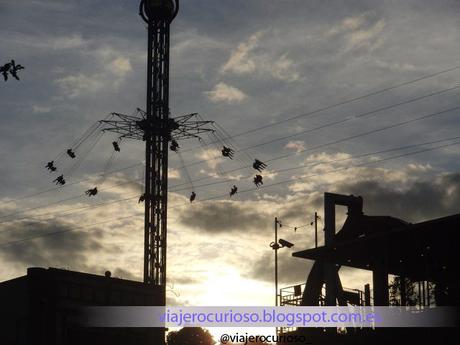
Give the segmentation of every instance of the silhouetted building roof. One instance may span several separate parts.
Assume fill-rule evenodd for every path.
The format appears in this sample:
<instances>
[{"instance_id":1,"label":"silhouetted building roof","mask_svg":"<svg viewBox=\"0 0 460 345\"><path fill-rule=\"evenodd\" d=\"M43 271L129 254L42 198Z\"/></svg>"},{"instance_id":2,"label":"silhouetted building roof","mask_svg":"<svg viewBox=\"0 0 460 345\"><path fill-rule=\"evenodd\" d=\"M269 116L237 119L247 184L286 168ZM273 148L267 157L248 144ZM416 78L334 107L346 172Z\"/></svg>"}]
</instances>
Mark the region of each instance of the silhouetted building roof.
<instances>
[{"instance_id":1,"label":"silhouetted building roof","mask_svg":"<svg viewBox=\"0 0 460 345\"><path fill-rule=\"evenodd\" d=\"M2 315L7 317L2 323L1 344L51 345L56 344L152 344L152 339L158 336L165 336L157 329L123 329L79 328L74 323L75 309L80 306L147 306L164 305L165 300L160 288L140 282L114 278L109 275L102 276L58 269L29 268L25 276L0 283L0 304L2 308Z\"/></svg>"},{"instance_id":2,"label":"silhouetted building roof","mask_svg":"<svg viewBox=\"0 0 460 345\"><path fill-rule=\"evenodd\" d=\"M421 280L439 281L448 280L455 270L456 271L460 256L460 251L455 247L460 227L460 214L413 224L408 223L393 217L358 216L348 217L341 231L337 233L334 245L321 247L295 252L292 256L313 260L327 261L346 266L371 270L384 261L389 274L403 275L416 281Z\"/></svg>"}]
</instances>

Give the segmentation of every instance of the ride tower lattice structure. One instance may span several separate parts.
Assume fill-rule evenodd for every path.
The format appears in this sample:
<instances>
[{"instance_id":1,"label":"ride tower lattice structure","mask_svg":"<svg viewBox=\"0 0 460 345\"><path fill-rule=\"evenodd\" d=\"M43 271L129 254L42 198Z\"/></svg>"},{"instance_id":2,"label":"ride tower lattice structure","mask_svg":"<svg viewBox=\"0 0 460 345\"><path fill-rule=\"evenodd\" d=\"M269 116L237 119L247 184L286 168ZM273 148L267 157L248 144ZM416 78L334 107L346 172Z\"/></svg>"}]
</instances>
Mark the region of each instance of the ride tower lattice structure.
<instances>
[{"instance_id":1,"label":"ride tower lattice structure","mask_svg":"<svg viewBox=\"0 0 460 345\"><path fill-rule=\"evenodd\" d=\"M146 141L145 158L145 192L144 196L145 208L144 257L144 283L162 287L165 299L166 291L167 216L168 196L168 151L170 142L190 138L199 138L200 133L214 131L205 127L213 121L194 121L196 113L178 117L170 118L169 100L169 63L170 41L170 24L176 16L179 10L179 0L141 0L139 10L139 14L148 26L147 94L146 111L139 109L132 116L113 112L111 120L103 120L104 130L120 134L120 138L127 138Z\"/></svg>"}]
</instances>

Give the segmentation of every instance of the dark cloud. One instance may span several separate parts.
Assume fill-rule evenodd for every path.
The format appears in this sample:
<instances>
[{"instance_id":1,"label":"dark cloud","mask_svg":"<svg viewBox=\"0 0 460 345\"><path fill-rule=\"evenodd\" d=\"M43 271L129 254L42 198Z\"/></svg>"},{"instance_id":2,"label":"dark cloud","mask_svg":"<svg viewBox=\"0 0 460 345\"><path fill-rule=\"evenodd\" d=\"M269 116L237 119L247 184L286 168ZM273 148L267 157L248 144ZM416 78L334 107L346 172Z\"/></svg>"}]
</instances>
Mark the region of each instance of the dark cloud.
<instances>
[{"instance_id":1,"label":"dark cloud","mask_svg":"<svg viewBox=\"0 0 460 345\"><path fill-rule=\"evenodd\" d=\"M296 283L305 281L312 266L312 261L294 258L290 255L296 250L292 250L285 248L279 250L278 258L279 272L278 278L280 283L285 284ZM267 252L249 265L246 266L244 271L243 276L249 279L260 280L270 282L274 282L274 256L273 252Z\"/></svg>"},{"instance_id":2,"label":"dark cloud","mask_svg":"<svg viewBox=\"0 0 460 345\"><path fill-rule=\"evenodd\" d=\"M185 299L183 299L177 291L172 290L168 289L170 290L167 290L166 299L166 305L174 307L189 306L190 304L189 300Z\"/></svg>"},{"instance_id":3,"label":"dark cloud","mask_svg":"<svg viewBox=\"0 0 460 345\"><path fill-rule=\"evenodd\" d=\"M285 202L283 208L282 206L279 212L279 217L288 224L302 225L307 223L313 219L314 212L321 209L323 205L323 193L314 192L309 195L296 195L295 200Z\"/></svg>"},{"instance_id":4,"label":"dark cloud","mask_svg":"<svg viewBox=\"0 0 460 345\"><path fill-rule=\"evenodd\" d=\"M413 222L418 222L434 218L446 216L460 212L460 173L444 174L431 180L418 180L402 189L397 189L393 186L389 186L385 180L370 180L350 182L334 187L333 192L348 194L361 195L364 199L364 210L367 215L389 215ZM304 281L312 265L312 261L295 258L291 256L292 252L313 247L311 242L305 247L295 247L295 251L284 248L279 250L279 278L281 283L291 284ZM274 269L274 262L273 253L267 252L245 267L245 276L252 279L267 281L273 281ZM293 217L304 209L308 203L294 202L285 208L292 210L293 214L285 213L285 215ZM323 201L319 195L312 199L314 206L323 205Z\"/></svg>"},{"instance_id":5,"label":"dark cloud","mask_svg":"<svg viewBox=\"0 0 460 345\"><path fill-rule=\"evenodd\" d=\"M375 171L369 170L364 177L356 175L354 181L341 182L330 186L324 191L346 194L362 195L364 199L364 209L366 214L387 215L398 217L411 222L415 222L460 212L460 174L456 173L444 174L430 178L420 178L412 182L399 181L387 180ZM259 229L271 228L272 224L271 210L267 210L262 206L256 203L251 203L240 204L232 202L216 202L195 205L197 206L186 209L178 215L178 219L181 223L199 231L215 234L237 232L250 232L257 233ZM323 204L323 193L316 192L309 195L299 196L294 199L281 201L276 215L285 223L292 226L306 224L311 221L315 210L322 214ZM380 177L372 178L373 174ZM338 209L338 215L342 214Z\"/></svg>"},{"instance_id":6,"label":"dark cloud","mask_svg":"<svg viewBox=\"0 0 460 345\"><path fill-rule=\"evenodd\" d=\"M51 221L47 222L17 222L4 227L1 233L0 255L3 261L15 266L20 267L38 266L45 267L62 267L87 271L92 269L88 266L87 255L93 255L104 248L100 243L100 239L102 235L100 230L92 230L88 232L73 230L74 226L58 221Z\"/></svg>"},{"instance_id":7,"label":"dark cloud","mask_svg":"<svg viewBox=\"0 0 460 345\"><path fill-rule=\"evenodd\" d=\"M172 29L171 109L174 115L197 111L222 125L232 134L310 110L454 65L452 58L459 55L457 42L460 36L457 18L459 1L434 2L425 0L391 1L313 1L241 0L223 1L197 0L184 3ZM0 116L2 152L8 165L0 167L0 185L3 195L12 196L46 188L48 180L41 173L42 163L47 161L70 143L91 124L113 111L128 112L144 104L146 35L144 26L137 14L137 1L116 0L109 6L99 1L65 1L37 0L32 3L4 0L0 11L2 60L13 57L26 66L22 81L2 85L1 101L3 108ZM351 115L382 103L390 104L410 95L456 82L459 73L450 74L364 101L319 114L308 121L303 119L238 138L238 143L243 147L296 131L297 126L303 128ZM257 63L255 73L222 73L221 69L235 50L257 32L263 32L257 47L250 55ZM415 130L401 129L393 132L395 142L416 140L422 130L429 137L447 136L458 127L458 120L450 119L445 123L428 123ZM221 82L240 89L250 96L244 105L230 105L210 102L204 94ZM297 139L306 140L306 146L353 132L355 125L313 132ZM403 109L410 114L454 103L455 98L445 96L423 102ZM79 172L89 173L101 170L108 150L99 147L90 155L96 157ZM388 144L387 135L376 135L373 139L362 138L357 146L346 147L351 151L359 147L380 148ZM118 58L129 60L132 69L120 79L109 69ZM261 158L271 158L282 151L286 141L278 144L258 147L257 154ZM143 159L142 151L129 149L117 158L127 165ZM282 165L295 166L298 162L295 156L289 161L272 163L274 169ZM431 159L450 166L457 163L444 161L445 156L426 155ZM291 74L291 67L300 77L294 82L279 78ZM371 124L361 121L358 127L368 128ZM191 169L192 178L197 177L199 169ZM194 159L193 155L186 155L185 160Z\"/></svg>"},{"instance_id":8,"label":"dark cloud","mask_svg":"<svg viewBox=\"0 0 460 345\"><path fill-rule=\"evenodd\" d=\"M183 224L197 230L207 233L216 234L234 232L256 232L261 228L266 228L271 222L266 215L264 215L263 210L258 210L257 207L251 207L232 202L224 202L218 201L218 202L199 204L194 207L188 208L178 214L178 221Z\"/></svg>"},{"instance_id":9,"label":"dark cloud","mask_svg":"<svg viewBox=\"0 0 460 345\"><path fill-rule=\"evenodd\" d=\"M112 273L112 277L114 277L128 280L139 281L143 278L127 270L120 268L115 268L113 272Z\"/></svg>"},{"instance_id":10,"label":"dark cloud","mask_svg":"<svg viewBox=\"0 0 460 345\"><path fill-rule=\"evenodd\" d=\"M410 0L404 1L280 0L184 0L179 14L172 27L171 74L171 111L174 116L198 111L207 119L214 120L231 134L237 133L329 105L454 66L459 55L460 28L458 24L459 0ZM87 0L38 0L32 1L2 0L0 6L0 64L13 57L26 67L21 81L1 84L0 145L4 164L0 165L0 191L2 196L13 198L49 189L50 177L42 165L64 149L91 125L113 111L129 113L145 104L146 30L137 13L138 0L117 0L112 2ZM451 174L397 188L377 179L356 177L351 182L324 186L315 193L291 200L286 185L261 190L256 195L261 198L268 192L279 200L279 216L288 224L302 224L311 219L313 212L322 209L322 191L363 195L367 214L387 214L415 221L459 212L459 175ZM312 116L238 137L238 148L247 147L458 84L459 72L453 72ZM0 247L2 262L20 265L61 266L89 270L86 257L103 249L97 232L70 231L63 234ZM197 234L250 233L254 238L258 229L272 229L273 214L256 203L216 202L192 205L173 213L181 224L195 229ZM329 150L356 154L458 135L459 118L449 115L331 146ZM452 92L383 113L369 121L362 119L299 136L294 139L304 141L306 149L398 121L458 105L458 95ZM64 222L18 223L14 226L2 226L2 243L42 233L71 229ZM255 63L255 69L246 73L223 72L222 68L239 46L261 31L255 48L247 54ZM457 151L442 150L411 157L414 163L430 163L440 171L456 171L460 168ZM72 182L101 170L111 153L110 140L100 143L72 178ZM304 280L310 263L291 258L288 250L280 252L280 278L283 282ZM205 94L221 82L240 89L249 96L243 104L211 103ZM248 277L272 281L272 252L250 261L246 270ZM117 169L143 160L142 144L137 143L124 148L116 158ZM251 154L264 161L284 154L287 140L254 148ZM270 170L294 167L304 163L305 155L300 154L282 161L269 161ZM202 186L197 191L201 199L228 192L228 188ZM188 170L192 179L204 176L205 165L196 165ZM238 181L240 191L254 187L250 178ZM116 267L113 274L132 279L136 276ZM125 62L126 75L115 69L117 61ZM237 200L254 199L254 193L240 193ZM171 167L181 167L182 163L171 154ZM186 163L197 160L192 152L183 156ZM138 185L125 185L127 193L136 193ZM39 201L45 203L58 195L45 194ZM293 175L281 174L273 182L288 179ZM392 166L396 171L406 165L404 160ZM180 145L185 149L198 144L190 141ZM125 177L136 178L131 170ZM192 283L184 277L177 282Z\"/></svg>"},{"instance_id":11,"label":"dark cloud","mask_svg":"<svg viewBox=\"0 0 460 345\"><path fill-rule=\"evenodd\" d=\"M195 284L199 283L199 280L198 279L187 276L171 276L173 277L169 277L169 280L173 286L176 285L182 285Z\"/></svg>"},{"instance_id":12,"label":"dark cloud","mask_svg":"<svg viewBox=\"0 0 460 345\"><path fill-rule=\"evenodd\" d=\"M351 182L337 188L339 190L347 194L361 195L364 199L364 209L366 214L378 214L395 216L411 222L417 222L433 218L445 216L460 212L460 173L453 173L426 180L417 181L403 189L396 189L382 181L375 180Z\"/></svg>"}]
</instances>

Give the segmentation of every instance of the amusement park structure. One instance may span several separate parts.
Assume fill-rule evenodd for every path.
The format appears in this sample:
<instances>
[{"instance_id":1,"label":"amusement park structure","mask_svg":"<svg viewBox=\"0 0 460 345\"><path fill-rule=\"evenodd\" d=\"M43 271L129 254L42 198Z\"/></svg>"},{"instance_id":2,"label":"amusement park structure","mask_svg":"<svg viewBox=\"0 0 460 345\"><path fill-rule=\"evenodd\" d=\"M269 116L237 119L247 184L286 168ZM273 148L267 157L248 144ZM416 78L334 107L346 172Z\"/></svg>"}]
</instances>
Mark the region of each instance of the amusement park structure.
<instances>
[{"instance_id":1,"label":"amusement park structure","mask_svg":"<svg viewBox=\"0 0 460 345\"><path fill-rule=\"evenodd\" d=\"M103 132L115 133L120 140L112 142L114 152L121 152L119 144L123 138L145 142L145 162L144 189L138 201L144 203L144 243L143 282L112 277L109 271L103 276L52 268L30 268L25 276L0 283L0 301L9 317L4 323L5 331L3 337L4 343L45 345L62 344L165 344L165 328L107 329L84 329L71 321L76 309L83 306L166 306L168 210L168 156L170 150L179 154L179 141L191 138L199 138L202 133L212 133L218 140L212 143L224 144L220 154L208 160L224 157L229 160L239 161L235 154L245 153L252 163L251 177L257 189L263 186L262 171L269 167L263 162L250 156L246 150L260 145L237 149L230 138L272 126L267 125L232 136L225 134L219 138L219 128L213 121L204 121L195 113L172 117L169 104L170 70L170 28L179 11L179 0L140 0L139 14L147 26L147 81L145 110L138 108L133 115L114 113L91 128L73 145L45 166L51 174L59 175L54 181L60 190L69 176L59 163L61 158L73 163L70 170L74 171L86 154L82 147L83 142L89 143L89 152L96 144ZM363 198L359 196L324 193L324 246L318 246L317 222L320 217L315 214L315 247L293 253L294 257L314 261L304 283L278 290L278 250L283 247L292 248L293 244L278 237L278 227L282 227L280 220L275 217L275 240L270 245L275 255L275 306L388 306L392 303L389 290L391 276L398 277L396 306L412 306L407 292L410 284L418 287L415 302L421 311L433 306L459 306L460 284L457 272L460 252L456 247L456 237L460 224L460 214L454 215L413 224L391 216L370 216L363 213ZM393 344L396 337L410 336L414 343L421 344L428 334L437 334L439 343L446 343L444 331L422 330L340 329L302 328L296 329L278 328L279 333L294 333L305 335L309 344ZM372 271L372 279L362 290L343 288L339 273L342 267ZM11 76L19 80L17 72L25 68L12 61L0 67L5 82ZM341 229L337 228L336 206L347 207L347 217ZM99 185L87 190L83 195L93 198L98 194ZM192 187L190 203L198 196L184 164L184 170ZM232 198L238 193L238 187L234 185L225 196ZM289 179L264 186L268 187L294 181ZM443 111L418 118L426 118L447 112ZM436 143L435 142L403 147L405 148ZM267 162L291 156L282 155ZM108 163L101 176L105 179ZM240 189L240 195L252 189ZM272 143L288 136L263 143ZM325 144L304 150L316 149ZM203 160L189 164L207 162Z\"/></svg>"},{"instance_id":2,"label":"amusement park structure","mask_svg":"<svg viewBox=\"0 0 460 345\"><path fill-rule=\"evenodd\" d=\"M413 224L391 216L366 216L363 211L363 198L359 196L324 193L324 245L320 247L294 252L292 256L313 261L313 265L304 284L283 288L279 292L280 306L345 306L349 305L362 306L415 306L420 313L435 306L460 306L460 284L456 268L460 260L459 252L455 247L458 229L460 225L460 214L456 214ZM305 335L311 343L332 344L383 344L394 343L395 338L402 339L408 337L415 343L428 343L430 335L435 335L440 343L456 333L456 329L413 329L409 328L393 329L348 329L344 332L337 329L301 328L295 330L287 328L278 330L283 333L299 333ZM372 281L362 289L348 289L343 287L339 274L341 267L365 270L372 272ZM347 210L347 217L341 229L336 230L336 206L345 206ZM394 288L398 292L390 297L390 288ZM389 276L398 277L390 284Z\"/></svg>"},{"instance_id":3,"label":"amusement park structure","mask_svg":"<svg viewBox=\"0 0 460 345\"><path fill-rule=\"evenodd\" d=\"M192 114L170 119L169 95L170 25L179 12L179 0L141 0L139 10L139 14L148 26L147 90L146 111L137 110L137 116L133 116L113 113L116 119L102 121L105 126L104 131L110 131L121 135L121 138L129 138L145 141L145 191L142 199L145 204L144 249L144 283L161 287L165 293L166 288L167 209L168 205L168 154L170 147L177 147L177 140L197 137L200 133L213 131L204 127L211 121L195 121L191 120L198 114Z\"/></svg>"},{"instance_id":4,"label":"amusement park structure","mask_svg":"<svg viewBox=\"0 0 460 345\"><path fill-rule=\"evenodd\" d=\"M63 330L74 329L64 321L66 315L60 315L55 309L62 304L69 306L82 305L151 305L162 306L166 305L166 268L168 185L168 154L170 149L176 153L179 147L178 141L183 139L198 138L200 133L215 131L206 127L211 121L195 121L198 114L194 113L177 117L170 117L169 98L170 25L179 12L179 0L140 0L139 13L148 28L147 81L146 110L137 109L133 115L113 113L90 130L73 146L60 154L56 160L63 156L76 161L80 158L77 148L94 133L98 136L105 132L117 133L119 140L113 142L113 151L120 152L119 142L123 139L145 140L145 189L139 200L145 203L144 239L144 266L143 283L111 278L110 273L103 277L74 272L66 272L55 270L30 269L27 276L1 284L3 296L11 295L18 286L33 286L38 288L29 291L30 301L35 301L36 292L48 291L41 297L43 304L50 305L48 309L38 309L33 305L25 305L21 313L35 315L37 320L46 319L49 325L46 330L41 330L38 326L23 339L28 343L45 344L66 343L69 332ZM107 330L96 334L91 331L79 329L71 336L85 344L108 343L165 344L165 328L152 330L145 329L132 332L128 330ZM52 174L58 170L53 159L45 166ZM67 183L63 173L53 181L62 187ZM85 192L88 197L95 197L99 190L95 187ZM25 299L26 292L21 290L16 293L18 299ZM66 290L66 293L57 293L56 289Z\"/></svg>"}]
</instances>

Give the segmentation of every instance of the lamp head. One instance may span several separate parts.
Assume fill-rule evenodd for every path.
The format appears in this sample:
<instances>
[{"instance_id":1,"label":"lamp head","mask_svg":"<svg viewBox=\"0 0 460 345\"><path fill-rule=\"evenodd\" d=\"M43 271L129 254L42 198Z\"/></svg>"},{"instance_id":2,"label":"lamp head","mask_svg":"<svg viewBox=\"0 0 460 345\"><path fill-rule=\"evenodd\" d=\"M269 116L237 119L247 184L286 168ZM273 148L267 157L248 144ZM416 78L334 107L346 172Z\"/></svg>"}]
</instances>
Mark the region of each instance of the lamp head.
<instances>
[{"instance_id":1,"label":"lamp head","mask_svg":"<svg viewBox=\"0 0 460 345\"><path fill-rule=\"evenodd\" d=\"M294 246L294 244L290 242L283 239L279 239L279 241L278 241L281 246L284 247L290 248Z\"/></svg>"}]
</instances>

